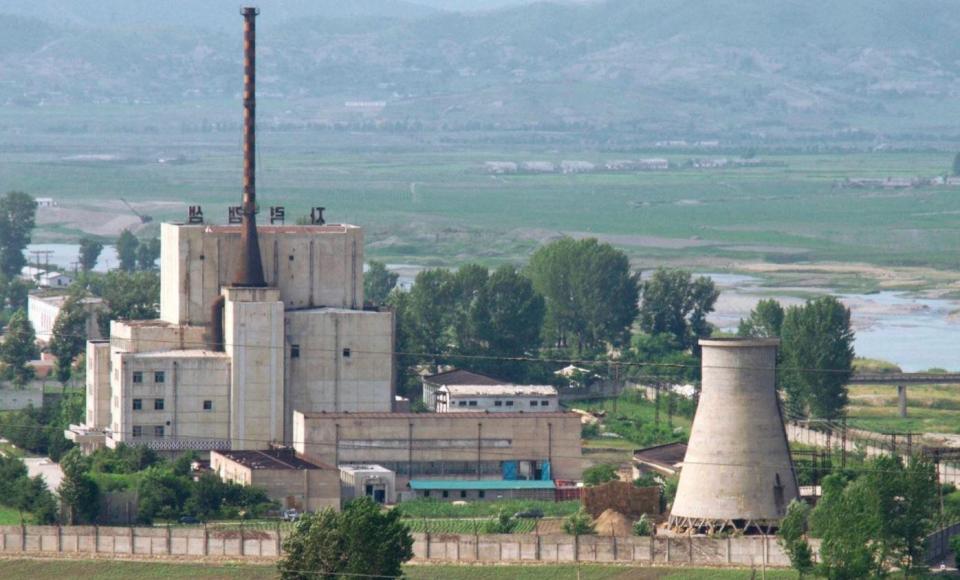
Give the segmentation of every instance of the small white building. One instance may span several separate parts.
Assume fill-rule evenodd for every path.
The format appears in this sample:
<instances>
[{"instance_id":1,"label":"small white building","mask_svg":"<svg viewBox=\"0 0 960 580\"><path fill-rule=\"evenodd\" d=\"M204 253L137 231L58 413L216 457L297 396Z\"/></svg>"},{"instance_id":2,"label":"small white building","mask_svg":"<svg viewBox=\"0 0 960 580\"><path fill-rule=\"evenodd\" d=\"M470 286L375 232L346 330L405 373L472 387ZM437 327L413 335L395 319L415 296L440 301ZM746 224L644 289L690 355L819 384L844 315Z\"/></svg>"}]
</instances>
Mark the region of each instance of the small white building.
<instances>
[{"instance_id":1,"label":"small white building","mask_svg":"<svg viewBox=\"0 0 960 580\"><path fill-rule=\"evenodd\" d=\"M547 385L447 385L438 389L436 397L436 413L472 412L555 412L559 411L558 393L555 387Z\"/></svg>"},{"instance_id":2,"label":"small white building","mask_svg":"<svg viewBox=\"0 0 960 580\"><path fill-rule=\"evenodd\" d=\"M68 297L67 295L53 295L31 294L28 298L28 318L35 330L38 341L46 343L52 339L52 332L57 319ZM97 340L101 338L98 321L98 314L104 307L103 299L96 297L88 297L82 300L83 309L87 312L86 333L89 340Z\"/></svg>"},{"instance_id":3,"label":"small white building","mask_svg":"<svg viewBox=\"0 0 960 580\"><path fill-rule=\"evenodd\" d=\"M38 284L41 288L65 288L71 285L73 281L73 277L72 276L55 271L50 271L39 275Z\"/></svg>"},{"instance_id":4,"label":"small white building","mask_svg":"<svg viewBox=\"0 0 960 580\"><path fill-rule=\"evenodd\" d=\"M58 205L53 198L47 197L39 197L35 199L36 206L39 208L44 208L55 207Z\"/></svg>"},{"instance_id":5,"label":"small white building","mask_svg":"<svg viewBox=\"0 0 960 580\"><path fill-rule=\"evenodd\" d=\"M396 477L394 472L379 465L373 464L352 465L340 465L341 496L343 503L355 498L367 496L381 504L396 504Z\"/></svg>"}]
</instances>

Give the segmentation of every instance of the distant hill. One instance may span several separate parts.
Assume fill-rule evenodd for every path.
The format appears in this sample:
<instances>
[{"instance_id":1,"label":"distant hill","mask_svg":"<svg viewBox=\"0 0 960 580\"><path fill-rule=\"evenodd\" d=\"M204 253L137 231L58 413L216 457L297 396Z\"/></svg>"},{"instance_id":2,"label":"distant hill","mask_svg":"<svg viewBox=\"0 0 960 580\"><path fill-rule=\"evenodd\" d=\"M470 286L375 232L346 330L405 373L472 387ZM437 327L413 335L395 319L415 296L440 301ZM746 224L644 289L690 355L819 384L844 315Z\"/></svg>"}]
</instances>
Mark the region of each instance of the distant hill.
<instances>
[{"instance_id":1,"label":"distant hill","mask_svg":"<svg viewBox=\"0 0 960 580\"><path fill-rule=\"evenodd\" d=\"M539 126L631 127L658 136L735 133L764 136L870 132L958 134L960 114L960 10L949 0L807 0L712 0L611 0L591 3L527 4L471 13L440 12L441 0L350 0L263 0L260 43L261 89L265 103L308 99L321 103L311 121L351 118L344 101L381 101L387 105L376 113L379 119L494 128ZM236 2L173 0L152 5L122 0L30 0L11 18L0 18L0 100L28 107L39 103L126 100L173 102L194 98L231 97L237 93L240 38Z\"/></svg>"}]
</instances>

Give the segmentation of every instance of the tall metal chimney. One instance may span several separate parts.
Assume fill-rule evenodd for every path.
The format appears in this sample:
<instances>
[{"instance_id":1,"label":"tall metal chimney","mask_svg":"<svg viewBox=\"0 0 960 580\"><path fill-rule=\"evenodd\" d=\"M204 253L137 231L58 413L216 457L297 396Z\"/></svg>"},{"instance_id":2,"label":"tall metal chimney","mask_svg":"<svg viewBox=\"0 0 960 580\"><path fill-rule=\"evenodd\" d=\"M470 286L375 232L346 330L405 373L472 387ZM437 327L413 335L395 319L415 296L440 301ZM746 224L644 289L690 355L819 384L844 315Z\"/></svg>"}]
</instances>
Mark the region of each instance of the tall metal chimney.
<instances>
[{"instance_id":1,"label":"tall metal chimney","mask_svg":"<svg viewBox=\"0 0 960 580\"><path fill-rule=\"evenodd\" d=\"M670 524L675 530L695 533L739 530L748 533L770 533L778 528L790 501L798 497L798 488L775 390L776 355L779 339L705 339L698 342L702 348L702 389L670 517Z\"/></svg>"},{"instance_id":2,"label":"tall metal chimney","mask_svg":"<svg viewBox=\"0 0 960 580\"><path fill-rule=\"evenodd\" d=\"M244 18L244 88L243 95L244 117L243 133L244 137L244 154L241 241L241 250L238 254L234 286L243 287L266 287L264 277L256 225L255 162L256 145L255 138L255 33L255 20L260 11L254 7L244 7L240 10Z\"/></svg>"}]
</instances>

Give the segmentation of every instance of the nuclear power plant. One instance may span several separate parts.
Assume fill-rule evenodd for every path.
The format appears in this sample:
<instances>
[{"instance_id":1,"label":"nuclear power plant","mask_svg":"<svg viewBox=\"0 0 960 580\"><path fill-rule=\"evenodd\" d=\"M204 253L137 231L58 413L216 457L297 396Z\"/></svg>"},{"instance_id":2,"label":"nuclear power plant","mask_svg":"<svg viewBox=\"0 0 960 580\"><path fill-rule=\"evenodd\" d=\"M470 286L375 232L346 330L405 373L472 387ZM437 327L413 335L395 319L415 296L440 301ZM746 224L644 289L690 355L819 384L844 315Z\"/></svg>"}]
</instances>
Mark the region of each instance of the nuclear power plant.
<instances>
[{"instance_id":1,"label":"nuclear power plant","mask_svg":"<svg viewBox=\"0 0 960 580\"><path fill-rule=\"evenodd\" d=\"M749 533L769 534L777 529L790 501L798 497L798 486L791 459L775 386L778 339L706 339L699 342L702 349L702 389L669 522L671 529L683 533L711 533L734 530Z\"/></svg>"}]
</instances>

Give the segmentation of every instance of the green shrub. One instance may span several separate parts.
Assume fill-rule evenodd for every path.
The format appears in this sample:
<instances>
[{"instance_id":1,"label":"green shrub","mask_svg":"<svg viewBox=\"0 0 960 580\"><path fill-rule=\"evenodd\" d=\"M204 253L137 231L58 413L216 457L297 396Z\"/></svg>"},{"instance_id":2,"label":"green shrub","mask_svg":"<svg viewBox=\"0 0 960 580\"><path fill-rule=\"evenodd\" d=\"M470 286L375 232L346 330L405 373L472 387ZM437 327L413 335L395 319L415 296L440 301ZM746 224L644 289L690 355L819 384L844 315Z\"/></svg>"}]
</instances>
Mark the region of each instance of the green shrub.
<instances>
[{"instance_id":1,"label":"green shrub","mask_svg":"<svg viewBox=\"0 0 960 580\"><path fill-rule=\"evenodd\" d=\"M589 514L581 507L578 511L567 518L563 524L563 529L566 534L577 536L582 535L591 535L596 534L595 526Z\"/></svg>"},{"instance_id":2,"label":"green shrub","mask_svg":"<svg viewBox=\"0 0 960 580\"><path fill-rule=\"evenodd\" d=\"M501 510L498 514L496 519L486 523L484 526L485 533L494 534L508 534L513 532L516 527L516 519L508 513Z\"/></svg>"},{"instance_id":3,"label":"green shrub","mask_svg":"<svg viewBox=\"0 0 960 580\"><path fill-rule=\"evenodd\" d=\"M633 528L633 534L637 536L650 536L652 532L652 524L644 514L639 520L634 523Z\"/></svg>"},{"instance_id":4,"label":"green shrub","mask_svg":"<svg viewBox=\"0 0 960 580\"><path fill-rule=\"evenodd\" d=\"M595 486L619 479L617 473L618 469L616 465L602 464L589 467L583 471L583 480L586 486Z\"/></svg>"}]
</instances>

